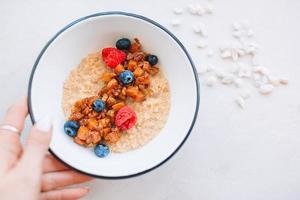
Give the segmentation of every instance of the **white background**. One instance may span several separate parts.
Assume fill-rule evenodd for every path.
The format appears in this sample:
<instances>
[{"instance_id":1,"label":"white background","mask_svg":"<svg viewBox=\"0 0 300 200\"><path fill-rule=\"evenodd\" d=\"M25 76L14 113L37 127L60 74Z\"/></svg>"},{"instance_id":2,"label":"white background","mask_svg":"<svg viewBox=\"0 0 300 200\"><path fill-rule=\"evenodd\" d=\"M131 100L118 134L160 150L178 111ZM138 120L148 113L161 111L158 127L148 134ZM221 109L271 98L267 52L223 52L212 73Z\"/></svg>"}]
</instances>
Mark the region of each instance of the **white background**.
<instances>
[{"instance_id":1,"label":"white background","mask_svg":"<svg viewBox=\"0 0 300 200\"><path fill-rule=\"evenodd\" d=\"M206 23L209 34L208 40L210 48L216 49L221 43L232 40L230 26L233 21L240 20L248 20L255 32L255 39L260 45L259 61L267 66L272 72L289 78L290 84L286 87L277 88L271 96L262 97L254 92L251 98L247 102L245 110L240 109L232 102L237 92L234 88L218 85L212 89L202 86L201 91L201 106L198 120L195 128L187 142L175 157L158 169L140 177L124 180L96 180L88 184L93 189L86 199L128 199L132 200L169 199L221 200L225 199L238 200L264 200L268 199L277 200L293 200L300 199L300 63L300 0L294 0L217 0L211 1L215 6L215 15L203 17L193 17L187 14L181 17L183 24L175 31L170 25L171 19L175 18L171 11L173 7L184 7L191 1L179 0L123 1L109 0L70 0L54 1L46 0L42 1L34 0L21 1L11 0L0 0L0 7L0 114L4 114L7 107L22 95L26 94L28 80L31 68L39 52L50 37L65 25L76 18L100 11L121 10L142 14L159 22L172 30L179 37L190 52L197 65L208 62L222 64L216 57L208 59L204 50L200 50L195 47L196 36L192 31L192 25L200 21ZM208 3L204 0L199 0L199 3ZM30 124L28 119L27 130Z\"/></svg>"}]
</instances>

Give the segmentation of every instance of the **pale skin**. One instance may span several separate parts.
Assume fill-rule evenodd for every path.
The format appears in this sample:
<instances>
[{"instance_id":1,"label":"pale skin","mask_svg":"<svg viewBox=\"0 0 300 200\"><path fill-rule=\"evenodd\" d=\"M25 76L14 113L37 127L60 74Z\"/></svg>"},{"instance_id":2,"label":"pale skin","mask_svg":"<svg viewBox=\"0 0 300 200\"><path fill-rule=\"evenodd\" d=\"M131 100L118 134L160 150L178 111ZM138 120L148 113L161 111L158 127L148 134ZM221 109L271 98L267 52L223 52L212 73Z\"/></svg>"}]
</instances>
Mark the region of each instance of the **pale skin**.
<instances>
[{"instance_id":1,"label":"pale skin","mask_svg":"<svg viewBox=\"0 0 300 200\"><path fill-rule=\"evenodd\" d=\"M72 200L81 198L89 192L89 188L85 187L80 187L64 188L68 186L81 183L91 180L91 178L76 172L63 165L48 153L48 149L51 138L51 130L46 132L40 130L37 126L33 126L23 147L20 142L20 136L16 133L5 130L0 130L0 200L7 200L23 199L30 200ZM1 123L2 124L7 124L16 127L19 131L23 130L25 118L28 114L27 101L25 97L24 98L12 106L8 110Z\"/></svg>"}]
</instances>

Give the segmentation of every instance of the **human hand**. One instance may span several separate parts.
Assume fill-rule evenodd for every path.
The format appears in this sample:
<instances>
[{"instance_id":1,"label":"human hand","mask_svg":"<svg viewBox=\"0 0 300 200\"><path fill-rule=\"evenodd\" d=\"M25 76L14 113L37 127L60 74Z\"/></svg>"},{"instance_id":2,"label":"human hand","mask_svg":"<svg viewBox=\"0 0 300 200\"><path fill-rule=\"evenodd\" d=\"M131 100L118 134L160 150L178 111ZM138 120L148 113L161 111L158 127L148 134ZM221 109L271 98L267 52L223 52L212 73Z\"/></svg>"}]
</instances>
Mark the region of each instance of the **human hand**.
<instances>
[{"instance_id":1,"label":"human hand","mask_svg":"<svg viewBox=\"0 0 300 200\"><path fill-rule=\"evenodd\" d=\"M1 124L0 129L0 200L17 200L21 199L32 200L71 200L80 198L87 194L89 189L85 187L69 188L65 188L63 187L84 182L91 180L91 178L71 170L62 164L47 153L51 137L52 125L50 120L44 119L36 123L32 128L26 141L24 148L22 146L20 142L19 132L23 129L25 119L28 113L27 102L27 98L25 98L13 105L7 112Z\"/></svg>"}]
</instances>

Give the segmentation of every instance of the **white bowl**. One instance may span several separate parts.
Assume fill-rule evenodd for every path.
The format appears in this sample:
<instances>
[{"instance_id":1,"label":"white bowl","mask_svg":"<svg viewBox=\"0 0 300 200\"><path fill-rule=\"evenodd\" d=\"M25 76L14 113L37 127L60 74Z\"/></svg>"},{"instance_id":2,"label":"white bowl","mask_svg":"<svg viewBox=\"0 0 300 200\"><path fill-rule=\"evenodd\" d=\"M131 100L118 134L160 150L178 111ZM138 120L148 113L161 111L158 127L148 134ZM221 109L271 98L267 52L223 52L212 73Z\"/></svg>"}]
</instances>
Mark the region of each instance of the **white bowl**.
<instances>
[{"instance_id":1,"label":"white bowl","mask_svg":"<svg viewBox=\"0 0 300 200\"><path fill-rule=\"evenodd\" d=\"M175 154L183 144L192 130L197 116L199 105L199 87L197 74L191 58L181 42L169 31L158 23L139 15L121 12L107 12L95 14L81 18L71 23L58 32L44 47L38 57L33 67L28 90L30 114L33 124L44 116L49 115L54 118L53 131L53 137L50 146L50 152L67 165L83 173L100 178L126 178L146 173L160 166ZM160 65L169 82L171 94L171 107L168 120L160 134L142 148L125 153L117 154L111 154L103 159L96 157L93 152L74 143L71 138L62 132L65 119L61 106L61 102L63 91L63 83L72 69L78 65L81 59L91 52L99 51L102 47L114 45L115 41L121 37L138 38L142 41L144 49L159 56L160 60Z\"/></svg>"}]
</instances>

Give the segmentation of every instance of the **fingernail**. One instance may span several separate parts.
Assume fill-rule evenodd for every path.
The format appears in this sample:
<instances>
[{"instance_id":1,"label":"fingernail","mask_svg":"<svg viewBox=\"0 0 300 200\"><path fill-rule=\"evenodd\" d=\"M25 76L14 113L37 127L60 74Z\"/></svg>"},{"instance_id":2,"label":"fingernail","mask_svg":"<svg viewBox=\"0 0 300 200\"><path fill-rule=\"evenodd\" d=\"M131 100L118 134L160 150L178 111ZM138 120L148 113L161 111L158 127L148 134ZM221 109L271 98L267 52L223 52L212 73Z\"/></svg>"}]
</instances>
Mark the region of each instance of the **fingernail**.
<instances>
[{"instance_id":1,"label":"fingernail","mask_svg":"<svg viewBox=\"0 0 300 200\"><path fill-rule=\"evenodd\" d=\"M88 193L90 190L90 188L88 187L84 187Z\"/></svg>"},{"instance_id":2,"label":"fingernail","mask_svg":"<svg viewBox=\"0 0 300 200\"><path fill-rule=\"evenodd\" d=\"M50 117L48 116L44 118L43 118L37 122L35 126L36 126L37 129L43 132L49 132L51 130L52 126L52 121Z\"/></svg>"}]
</instances>

